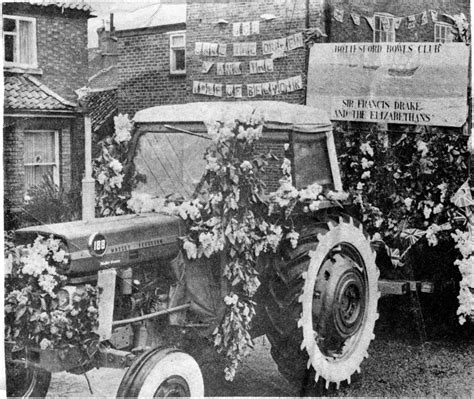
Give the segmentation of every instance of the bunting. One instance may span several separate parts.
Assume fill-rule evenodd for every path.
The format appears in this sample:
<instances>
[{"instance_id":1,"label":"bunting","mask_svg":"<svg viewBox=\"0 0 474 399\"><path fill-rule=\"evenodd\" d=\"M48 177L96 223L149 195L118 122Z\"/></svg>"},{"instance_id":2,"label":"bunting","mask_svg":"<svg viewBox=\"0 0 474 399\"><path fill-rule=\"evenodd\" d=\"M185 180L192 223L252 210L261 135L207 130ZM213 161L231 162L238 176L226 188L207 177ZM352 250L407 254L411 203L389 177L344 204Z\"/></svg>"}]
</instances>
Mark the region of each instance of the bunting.
<instances>
[{"instance_id":1,"label":"bunting","mask_svg":"<svg viewBox=\"0 0 474 399\"><path fill-rule=\"evenodd\" d=\"M342 9L334 8L333 16L335 20L341 23L343 22L344 12L344 10Z\"/></svg>"},{"instance_id":2,"label":"bunting","mask_svg":"<svg viewBox=\"0 0 474 399\"><path fill-rule=\"evenodd\" d=\"M421 25L426 25L428 22L428 16L426 11L423 11L421 18Z\"/></svg>"},{"instance_id":3,"label":"bunting","mask_svg":"<svg viewBox=\"0 0 474 399\"><path fill-rule=\"evenodd\" d=\"M355 13L351 13L351 17L353 21L354 24L358 26L360 25L360 15L359 15Z\"/></svg>"},{"instance_id":4,"label":"bunting","mask_svg":"<svg viewBox=\"0 0 474 399\"><path fill-rule=\"evenodd\" d=\"M374 30L374 17L369 17L365 16L364 18L368 21L367 22L372 30Z\"/></svg>"}]
</instances>

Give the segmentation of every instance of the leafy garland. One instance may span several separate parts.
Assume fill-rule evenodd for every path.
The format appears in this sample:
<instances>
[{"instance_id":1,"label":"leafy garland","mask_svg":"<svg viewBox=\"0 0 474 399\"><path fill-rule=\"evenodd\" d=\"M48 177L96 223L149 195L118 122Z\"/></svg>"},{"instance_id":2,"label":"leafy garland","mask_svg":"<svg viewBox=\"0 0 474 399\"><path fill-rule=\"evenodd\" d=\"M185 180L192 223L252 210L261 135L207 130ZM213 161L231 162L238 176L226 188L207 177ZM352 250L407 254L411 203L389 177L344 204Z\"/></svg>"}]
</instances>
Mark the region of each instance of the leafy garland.
<instances>
[{"instance_id":1,"label":"leafy garland","mask_svg":"<svg viewBox=\"0 0 474 399\"><path fill-rule=\"evenodd\" d=\"M384 241L395 265L403 266L406 256L414 244L423 238L432 246L438 246L439 240L448 241L460 235L454 231L467 232L469 209L455 204L451 200L468 175L468 163L467 137L437 128L415 128L410 127L398 132L389 132L375 128L368 131L356 131L353 135L344 135L339 157L346 190L351 193L354 202L358 205L363 223L375 241ZM474 294L466 288L466 284L474 289L474 282L468 277L466 263L457 263L462 275L459 313L461 323L472 311L467 311L469 302L474 300ZM343 124L337 124L336 129L341 132L345 130Z\"/></svg>"},{"instance_id":2,"label":"leafy garland","mask_svg":"<svg viewBox=\"0 0 474 399\"><path fill-rule=\"evenodd\" d=\"M14 341L17 348L32 347L48 348L52 349L76 346L85 348L98 342L98 336L93 332L97 324L98 315L97 304L97 288L87 285L73 293L68 304L61 303L58 293L63 287L66 281L66 277L60 274L68 260L60 240L39 236L32 245L16 247L6 238L5 285L5 341Z\"/></svg>"}]
</instances>

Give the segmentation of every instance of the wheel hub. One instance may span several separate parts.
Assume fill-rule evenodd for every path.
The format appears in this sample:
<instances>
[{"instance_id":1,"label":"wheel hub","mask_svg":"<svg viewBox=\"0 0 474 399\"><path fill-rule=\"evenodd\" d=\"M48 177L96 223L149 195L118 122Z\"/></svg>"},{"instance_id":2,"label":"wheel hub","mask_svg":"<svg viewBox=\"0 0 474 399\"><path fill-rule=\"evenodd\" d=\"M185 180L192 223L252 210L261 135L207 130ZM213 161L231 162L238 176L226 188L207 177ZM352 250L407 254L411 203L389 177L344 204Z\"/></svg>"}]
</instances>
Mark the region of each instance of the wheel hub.
<instances>
[{"instance_id":1,"label":"wheel hub","mask_svg":"<svg viewBox=\"0 0 474 399\"><path fill-rule=\"evenodd\" d=\"M188 385L186 381L181 376L175 375L168 378L164 381L161 384L158 388L154 396L159 398L164 397L190 397L190 390Z\"/></svg>"},{"instance_id":2,"label":"wheel hub","mask_svg":"<svg viewBox=\"0 0 474 399\"><path fill-rule=\"evenodd\" d=\"M313 321L314 329L317 333L318 345L323 353L328 356L341 355L346 340L357 334L363 323L366 306L366 283L360 267L355 260L343 253L339 253L325 261L318 275L313 298Z\"/></svg>"}]
</instances>

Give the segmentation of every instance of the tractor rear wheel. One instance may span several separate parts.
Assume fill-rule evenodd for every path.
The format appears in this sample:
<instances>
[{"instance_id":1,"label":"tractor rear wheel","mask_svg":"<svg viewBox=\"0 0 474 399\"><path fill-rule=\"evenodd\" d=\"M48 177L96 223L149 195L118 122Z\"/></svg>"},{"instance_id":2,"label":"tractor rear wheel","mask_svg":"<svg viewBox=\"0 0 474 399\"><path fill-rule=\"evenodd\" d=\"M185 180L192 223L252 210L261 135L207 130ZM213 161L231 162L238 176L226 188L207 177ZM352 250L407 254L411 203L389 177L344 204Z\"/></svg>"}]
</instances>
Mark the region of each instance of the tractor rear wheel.
<instances>
[{"instance_id":1,"label":"tractor rear wheel","mask_svg":"<svg viewBox=\"0 0 474 399\"><path fill-rule=\"evenodd\" d=\"M265 308L270 321L266 333L272 345L271 353L281 373L292 383L301 389L303 395L308 388L322 394L333 382L337 389L344 380L350 383L351 377L356 371L360 372L360 364L367 355L367 350L374 337L373 331L377 317L377 303L379 295L377 284L379 273L375 263L375 255L360 226L355 226L351 217L304 227L300 233L300 240L297 249L289 249L273 262L275 271L267 283L269 302Z\"/></svg>"}]
</instances>

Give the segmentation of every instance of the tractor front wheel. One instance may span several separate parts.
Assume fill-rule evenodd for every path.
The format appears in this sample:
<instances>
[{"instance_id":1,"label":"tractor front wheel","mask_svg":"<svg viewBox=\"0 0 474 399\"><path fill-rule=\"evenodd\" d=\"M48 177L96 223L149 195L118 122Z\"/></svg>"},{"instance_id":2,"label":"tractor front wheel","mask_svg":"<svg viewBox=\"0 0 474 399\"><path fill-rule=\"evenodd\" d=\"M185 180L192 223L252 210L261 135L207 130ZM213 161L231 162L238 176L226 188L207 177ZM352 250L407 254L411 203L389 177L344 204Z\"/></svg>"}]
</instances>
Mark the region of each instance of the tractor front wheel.
<instances>
[{"instance_id":1,"label":"tractor front wheel","mask_svg":"<svg viewBox=\"0 0 474 399\"><path fill-rule=\"evenodd\" d=\"M360 364L367 355L367 350L374 337L373 331L377 317L377 302L380 295L377 288L378 270L375 264L375 254L361 227L357 227L351 218L340 218L338 222L333 220L304 228L300 235L300 242L296 249L290 250L274 262L276 271L268 282L268 295L272 301L266 307L270 322L266 333L272 345L271 353L281 372L291 383L298 384L303 392L311 386L326 389L333 383L338 389L342 381L351 381L351 377L356 371L360 372Z\"/></svg>"},{"instance_id":2,"label":"tractor front wheel","mask_svg":"<svg viewBox=\"0 0 474 399\"><path fill-rule=\"evenodd\" d=\"M204 387L203 378L198 364L191 356L179 350L172 348L162 349L158 348L150 351L135 359L123 378L117 393L117 397L121 398L140 397L138 398L186 397L204 397Z\"/></svg>"}]
</instances>

